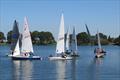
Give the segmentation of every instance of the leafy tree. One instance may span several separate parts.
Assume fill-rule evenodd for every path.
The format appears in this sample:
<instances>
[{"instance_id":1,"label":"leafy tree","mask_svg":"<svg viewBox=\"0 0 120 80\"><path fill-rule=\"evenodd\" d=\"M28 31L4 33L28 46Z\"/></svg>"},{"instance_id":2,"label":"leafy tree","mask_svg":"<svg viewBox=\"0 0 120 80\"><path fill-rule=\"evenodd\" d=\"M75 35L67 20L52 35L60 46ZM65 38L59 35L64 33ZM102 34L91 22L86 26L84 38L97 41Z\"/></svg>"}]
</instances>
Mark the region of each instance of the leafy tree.
<instances>
[{"instance_id":1,"label":"leafy tree","mask_svg":"<svg viewBox=\"0 0 120 80\"><path fill-rule=\"evenodd\" d=\"M104 33L99 33L100 38L103 39L107 39L107 35L103 34ZM96 36L97 38L97 33Z\"/></svg>"},{"instance_id":2,"label":"leafy tree","mask_svg":"<svg viewBox=\"0 0 120 80\"><path fill-rule=\"evenodd\" d=\"M47 32L42 31L42 32L41 32L36 31L32 32L31 36L32 34L32 39L34 44L44 44L42 45L51 44L55 42L53 35L51 34L53 33Z\"/></svg>"},{"instance_id":3,"label":"leafy tree","mask_svg":"<svg viewBox=\"0 0 120 80\"><path fill-rule=\"evenodd\" d=\"M82 33L78 33L77 36L77 41L78 45L81 44L88 44L89 42L89 37L87 33L85 32L80 32Z\"/></svg>"},{"instance_id":4,"label":"leafy tree","mask_svg":"<svg viewBox=\"0 0 120 80\"><path fill-rule=\"evenodd\" d=\"M109 42L113 42L113 39L115 38L111 38L109 34L107 41L108 39Z\"/></svg>"},{"instance_id":5,"label":"leafy tree","mask_svg":"<svg viewBox=\"0 0 120 80\"><path fill-rule=\"evenodd\" d=\"M115 45L119 45L120 47L120 35L115 39L114 40Z\"/></svg>"},{"instance_id":6,"label":"leafy tree","mask_svg":"<svg viewBox=\"0 0 120 80\"><path fill-rule=\"evenodd\" d=\"M7 35L7 42L10 43L11 43L12 39L12 30L8 32Z\"/></svg>"},{"instance_id":7,"label":"leafy tree","mask_svg":"<svg viewBox=\"0 0 120 80\"><path fill-rule=\"evenodd\" d=\"M2 41L5 40L5 37L3 32L0 32L0 42L4 42Z\"/></svg>"},{"instance_id":8,"label":"leafy tree","mask_svg":"<svg viewBox=\"0 0 120 80\"><path fill-rule=\"evenodd\" d=\"M107 37L105 34L101 33L99 33L100 39L101 44L104 45L105 45L109 44L109 40L108 42ZM97 45L98 44L97 40L98 42L97 38L97 34L95 35L96 37L96 39L94 43Z\"/></svg>"}]
</instances>

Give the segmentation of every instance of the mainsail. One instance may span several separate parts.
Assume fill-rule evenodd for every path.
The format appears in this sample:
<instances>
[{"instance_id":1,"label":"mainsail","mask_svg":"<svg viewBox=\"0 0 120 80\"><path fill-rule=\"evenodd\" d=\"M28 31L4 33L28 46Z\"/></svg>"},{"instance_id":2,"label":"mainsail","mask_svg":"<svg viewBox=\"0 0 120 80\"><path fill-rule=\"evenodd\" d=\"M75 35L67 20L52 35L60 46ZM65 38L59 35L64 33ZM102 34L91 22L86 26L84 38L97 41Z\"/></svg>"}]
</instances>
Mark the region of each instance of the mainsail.
<instances>
[{"instance_id":1,"label":"mainsail","mask_svg":"<svg viewBox=\"0 0 120 80\"><path fill-rule=\"evenodd\" d=\"M56 53L60 54L58 53L64 53L65 51L65 45L64 40L65 42L64 31L64 17L62 13L60 26L58 37L56 49Z\"/></svg>"},{"instance_id":2,"label":"mainsail","mask_svg":"<svg viewBox=\"0 0 120 80\"><path fill-rule=\"evenodd\" d=\"M27 18L25 16L24 21L24 26L22 36L22 44L21 51L22 53L27 52L32 52L33 54L33 48L32 44L31 37L29 30L28 21L27 23Z\"/></svg>"},{"instance_id":3,"label":"mainsail","mask_svg":"<svg viewBox=\"0 0 120 80\"><path fill-rule=\"evenodd\" d=\"M71 50L72 52L76 52L77 54L77 43L75 31L75 27L73 27L73 30L71 43Z\"/></svg>"},{"instance_id":4,"label":"mainsail","mask_svg":"<svg viewBox=\"0 0 120 80\"><path fill-rule=\"evenodd\" d=\"M102 47L101 49L101 47L100 38L98 30L97 32L97 36L98 42L98 46L101 52Z\"/></svg>"},{"instance_id":5,"label":"mainsail","mask_svg":"<svg viewBox=\"0 0 120 80\"><path fill-rule=\"evenodd\" d=\"M69 27L66 35L66 51L69 51L70 47L69 48L70 44L70 38L69 31Z\"/></svg>"},{"instance_id":6,"label":"mainsail","mask_svg":"<svg viewBox=\"0 0 120 80\"><path fill-rule=\"evenodd\" d=\"M11 47L11 51L13 52L17 43L19 37L19 33L18 24L16 20L15 19L12 32L12 36Z\"/></svg>"}]
</instances>

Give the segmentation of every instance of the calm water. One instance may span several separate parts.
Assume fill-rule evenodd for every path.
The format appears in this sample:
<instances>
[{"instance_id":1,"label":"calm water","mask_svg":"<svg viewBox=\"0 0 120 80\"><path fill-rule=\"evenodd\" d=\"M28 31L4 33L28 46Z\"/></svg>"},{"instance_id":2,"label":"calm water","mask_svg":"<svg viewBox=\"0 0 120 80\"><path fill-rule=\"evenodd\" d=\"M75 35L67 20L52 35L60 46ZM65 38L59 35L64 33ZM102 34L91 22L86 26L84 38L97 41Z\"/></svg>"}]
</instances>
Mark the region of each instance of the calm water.
<instances>
[{"instance_id":1,"label":"calm water","mask_svg":"<svg viewBox=\"0 0 120 80\"><path fill-rule=\"evenodd\" d=\"M103 46L106 51L107 51L107 55L102 59L96 59L95 60L93 51L95 47L87 46L78 46L78 49L80 56L77 60L61 61L51 61L46 58L46 56L50 56L49 55L54 53L55 51L55 46L34 46L34 48L35 54L39 55L45 58L41 62L40 60L36 61L18 61L10 60L12 59L4 56L6 55L4 54L9 53L9 46L0 46L0 80L120 80L120 47L118 46Z\"/></svg>"}]
</instances>

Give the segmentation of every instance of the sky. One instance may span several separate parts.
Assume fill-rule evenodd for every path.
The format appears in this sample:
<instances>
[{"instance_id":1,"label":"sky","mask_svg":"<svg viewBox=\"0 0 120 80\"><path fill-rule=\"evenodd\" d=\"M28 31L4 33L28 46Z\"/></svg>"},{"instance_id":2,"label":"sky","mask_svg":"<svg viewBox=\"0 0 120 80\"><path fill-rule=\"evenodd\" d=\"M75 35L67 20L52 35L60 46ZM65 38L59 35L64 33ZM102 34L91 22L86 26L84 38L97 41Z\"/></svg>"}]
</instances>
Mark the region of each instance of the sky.
<instances>
[{"instance_id":1,"label":"sky","mask_svg":"<svg viewBox=\"0 0 120 80\"><path fill-rule=\"evenodd\" d=\"M91 34L94 35L97 33L97 28L99 31L100 32L106 34L104 35L109 35L112 37L118 37L119 34L120 36L120 0L0 0L0 31L4 32L5 34L6 35L8 31L12 30L14 20L17 20L19 24L20 33L21 32L22 32L24 20L24 17L27 16L29 24L30 30L31 31L36 31L34 30L41 31L51 31L56 40L57 39L60 23L61 15L63 12L64 16L65 26L65 30L66 32L69 26L70 28L70 34L72 31L73 26L75 26L76 30L76 34L81 32L85 32L86 31L85 24L87 24Z\"/></svg>"}]
</instances>

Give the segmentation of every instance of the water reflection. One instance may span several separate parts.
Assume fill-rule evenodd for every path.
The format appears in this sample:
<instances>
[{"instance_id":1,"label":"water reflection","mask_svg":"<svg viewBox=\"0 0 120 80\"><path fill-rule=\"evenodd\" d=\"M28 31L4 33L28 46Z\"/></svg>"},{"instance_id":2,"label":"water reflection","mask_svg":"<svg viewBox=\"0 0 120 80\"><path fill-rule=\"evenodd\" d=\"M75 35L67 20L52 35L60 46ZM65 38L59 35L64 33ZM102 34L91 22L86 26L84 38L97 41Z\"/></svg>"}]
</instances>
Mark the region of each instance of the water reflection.
<instances>
[{"instance_id":1,"label":"water reflection","mask_svg":"<svg viewBox=\"0 0 120 80\"><path fill-rule=\"evenodd\" d=\"M76 60L72 60L70 61L56 61L56 66L57 76L57 80L76 80Z\"/></svg>"},{"instance_id":2,"label":"water reflection","mask_svg":"<svg viewBox=\"0 0 120 80\"><path fill-rule=\"evenodd\" d=\"M72 60L71 63L71 74L72 80L76 80L76 61L78 60L74 59L76 60Z\"/></svg>"},{"instance_id":3,"label":"water reflection","mask_svg":"<svg viewBox=\"0 0 120 80\"><path fill-rule=\"evenodd\" d=\"M20 61L13 61L13 69L12 67L13 71L13 80L20 80Z\"/></svg>"},{"instance_id":4,"label":"water reflection","mask_svg":"<svg viewBox=\"0 0 120 80\"><path fill-rule=\"evenodd\" d=\"M65 72L66 74L66 61L56 61L56 66L57 76L57 80L65 80L66 76Z\"/></svg>"},{"instance_id":5,"label":"water reflection","mask_svg":"<svg viewBox=\"0 0 120 80\"><path fill-rule=\"evenodd\" d=\"M31 61L21 61L17 60L19 61L16 60L11 62L13 62L13 80L31 80L32 76L32 68L33 66Z\"/></svg>"},{"instance_id":6,"label":"water reflection","mask_svg":"<svg viewBox=\"0 0 120 80\"><path fill-rule=\"evenodd\" d=\"M91 62L89 66L88 67L88 80L99 80L100 79L101 67L103 63L103 59L101 58L93 58L95 59L91 60Z\"/></svg>"}]
</instances>

